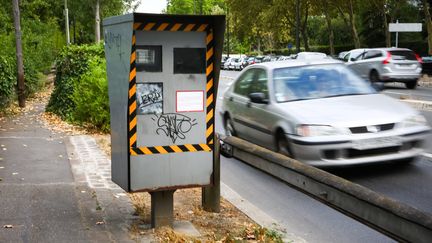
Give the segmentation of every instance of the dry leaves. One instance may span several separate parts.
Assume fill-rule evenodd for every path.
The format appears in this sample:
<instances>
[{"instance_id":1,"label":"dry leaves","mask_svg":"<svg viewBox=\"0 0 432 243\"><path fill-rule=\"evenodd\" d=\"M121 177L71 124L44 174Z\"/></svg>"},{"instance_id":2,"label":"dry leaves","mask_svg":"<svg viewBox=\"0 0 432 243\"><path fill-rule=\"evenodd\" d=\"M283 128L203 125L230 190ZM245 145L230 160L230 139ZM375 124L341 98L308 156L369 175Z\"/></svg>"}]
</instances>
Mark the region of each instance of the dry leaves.
<instances>
[{"instance_id":1,"label":"dry leaves","mask_svg":"<svg viewBox=\"0 0 432 243\"><path fill-rule=\"evenodd\" d=\"M13 225L4 225L3 228L5 228L10 229L14 227Z\"/></svg>"}]
</instances>

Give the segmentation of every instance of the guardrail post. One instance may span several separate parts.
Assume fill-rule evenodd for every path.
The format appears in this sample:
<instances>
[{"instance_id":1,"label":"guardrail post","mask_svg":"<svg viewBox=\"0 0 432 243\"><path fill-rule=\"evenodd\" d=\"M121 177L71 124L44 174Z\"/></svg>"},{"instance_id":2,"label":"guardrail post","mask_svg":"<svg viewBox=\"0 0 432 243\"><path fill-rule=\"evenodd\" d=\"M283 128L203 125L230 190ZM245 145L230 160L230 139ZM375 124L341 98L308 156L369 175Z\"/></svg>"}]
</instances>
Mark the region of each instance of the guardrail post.
<instances>
[{"instance_id":1,"label":"guardrail post","mask_svg":"<svg viewBox=\"0 0 432 243\"><path fill-rule=\"evenodd\" d=\"M204 210L211 212L220 212L220 139L218 134L216 134L215 137L214 149L213 178L213 185L207 186L202 188L202 206Z\"/></svg>"},{"instance_id":2,"label":"guardrail post","mask_svg":"<svg viewBox=\"0 0 432 243\"><path fill-rule=\"evenodd\" d=\"M150 192L151 196L151 228L158 228L163 226L167 226L172 227L173 223L173 195L176 190L168 190L164 191Z\"/></svg>"}]
</instances>

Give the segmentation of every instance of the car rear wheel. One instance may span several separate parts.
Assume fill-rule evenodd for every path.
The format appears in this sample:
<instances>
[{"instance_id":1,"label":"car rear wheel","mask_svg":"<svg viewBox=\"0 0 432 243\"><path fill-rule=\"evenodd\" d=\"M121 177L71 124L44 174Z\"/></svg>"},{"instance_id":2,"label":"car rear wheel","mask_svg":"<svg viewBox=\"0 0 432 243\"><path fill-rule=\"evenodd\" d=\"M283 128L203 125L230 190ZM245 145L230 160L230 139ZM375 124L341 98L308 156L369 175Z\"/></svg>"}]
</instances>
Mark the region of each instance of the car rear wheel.
<instances>
[{"instance_id":1,"label":"car rear wheel","mask_svg":"<svg viewBox=\"0 0 432 243\"><path fill-rule=\"evenodd\" d=\"M379 82L382 80L380 80L378 72L376 70L372 70L369 76L369 79L371 83Z\"/></svg>"},{"instance_id":2,"label":"car rear wheel","mask_svg":"<svg viewBox=\"0 0 432 243\"><path fill-rule=\"evenodd\" d=\"M236 132L233 125L230 117L227 117L225 120L225 129L226 127L225 132L226 136L236 136L237 133Z\"/></svg>"},{"instance_id":3,"label":"car rear wheel","mask_svg":"<svg viewBox=\"0 0 432 243\"><path fill-rule=\"evenodd\" d=\"M411 89L415 89L417 85L417 80L413 80L405 83L406 88Z\"/></svg>"},{"instance_id":4,"label":"car rear wheel","mask_svg":"<svg viewBox=\"0 0 432 243\"><path fill-rule=\"evenodd\" d=\"M291 151L289 142L288 141L284 134L279 134L277 137L276 142L277 140L277 152L282 154L288 157L294 158L294 157Z\"/></svg>"}]
</instances>

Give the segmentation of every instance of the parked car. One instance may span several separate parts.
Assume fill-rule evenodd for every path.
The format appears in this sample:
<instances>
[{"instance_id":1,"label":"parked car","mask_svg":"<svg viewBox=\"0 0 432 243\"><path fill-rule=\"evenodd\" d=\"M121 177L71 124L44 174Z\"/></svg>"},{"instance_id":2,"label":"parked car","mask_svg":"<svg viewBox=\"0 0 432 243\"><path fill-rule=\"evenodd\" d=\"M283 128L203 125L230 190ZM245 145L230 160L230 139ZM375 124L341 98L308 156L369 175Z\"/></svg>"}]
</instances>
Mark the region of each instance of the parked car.
<instances>
[{"instance_id":1,"label":"parked car","mask_svg":"<svg viewBox=\"0 0 432 243\"><path fill-rule=\"evenodd\" d=\"M292 157L309 164L317 166L332 166L364 164L399 160L410 161L422 154L422 145L430 129L425 119L419 112L408 105L376 91L371 84L357 75L342 62L332 59L321 59L321 60L270 62L246 67L224 94L221 112L227 135L233 135Z\"/></svg>"},{"instance_id":2,"label":"parked car","mask_svg":"<svg viewBox=\"0 0 432 243\"><path fill-rule=\"evenodd\" d=\"M325 53L317 52L299 52L298 54L294 56L294 59L303 60L311 60L327 58L327 55Z\"/></svg>"},{"instance_id":3,"label":"parked car","mask_svg":"<svg viewBox=\"0 0 432 243\"><path fill-rule=\"evenodd\" d=\"M403 82L408 89L415 89L417 85L417 80L420 78L422 69L421 62L422 62L421 58L410 49L400 48L373 48L365 51L347 65L363 78L371 81L372 82Z\"/></svg>"},{"instance_id":4,"label":"parked car","mask_svg":"<svg viewBox=\"0 0 432 243\"><path fill-rule=\"evenodd\" d=\"M243 58L239 58L234 64L234 70L238 70L239 71L243 70L247 65L247 57L241 57Z\"/></svg>"},{"instance_id":5,"label":"parked car","mask_svg":"<svg viewBox=\"0 0 432 243\"><path fill-rule=\"evenodd\" d=\"M258 57L249 57L248 61L248 65L259 63L261 63L264 57L260 56L256 56Z\"/></svg>"},{"instance_id":6,"label":"parked car","mask_svg":"<svg viewBox=\"0 0 432 243\"><path fill-rule=\"evenodd\" d=\"M234 68L234 61L235 63L238 58L233 57L229 57L225 62L224 64L224 68L222 69L229 70L233 70Z\"/></svg>"},{"instance_id":7,"label":"parked car","mask_svg":"<svg viewBox=\"0 0 432 243\"><path fill-rule=\"evenodd\" d=\"M224 69L224 64L228 58L227 56L222 56L221 63L221 69Z\"/></svg>"}]
</instances>

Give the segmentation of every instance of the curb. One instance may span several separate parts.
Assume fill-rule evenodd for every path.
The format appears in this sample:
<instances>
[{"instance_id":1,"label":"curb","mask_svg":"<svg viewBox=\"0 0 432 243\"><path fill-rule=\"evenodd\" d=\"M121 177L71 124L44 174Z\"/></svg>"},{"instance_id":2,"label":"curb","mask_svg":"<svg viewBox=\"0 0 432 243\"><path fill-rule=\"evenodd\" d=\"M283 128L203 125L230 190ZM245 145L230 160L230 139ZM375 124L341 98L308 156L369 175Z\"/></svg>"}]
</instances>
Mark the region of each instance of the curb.
<instances>
[{"instance_id":1,"label":"curb","mask_svg":"<svg viewBox=\"0 0 432 243\"><path fill-rule=\"evenodd\" d=\"M426 111L432 111L432 102L430 101L424 101L409 99L402 99L400 100L408 104L414 108L419 110Z\"/></svg>"}]
</instances>

